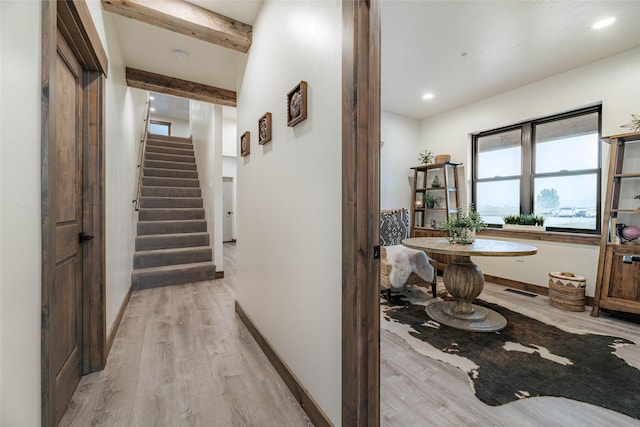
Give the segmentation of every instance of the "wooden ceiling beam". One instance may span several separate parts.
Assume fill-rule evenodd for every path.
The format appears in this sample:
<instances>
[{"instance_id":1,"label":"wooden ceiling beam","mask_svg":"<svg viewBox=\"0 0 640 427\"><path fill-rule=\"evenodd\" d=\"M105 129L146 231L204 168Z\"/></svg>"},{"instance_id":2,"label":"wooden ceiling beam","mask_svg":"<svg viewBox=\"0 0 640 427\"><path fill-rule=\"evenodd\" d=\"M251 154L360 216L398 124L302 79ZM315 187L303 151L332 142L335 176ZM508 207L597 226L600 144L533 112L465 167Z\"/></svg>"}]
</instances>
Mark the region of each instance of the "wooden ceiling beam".
<instances>
[{"instance_id":1,"label":"wooden ceiling beam","mask_svg":"<svg viewBox=\"0 0 640 427\"><path fill-rule=\"evenodd\" d=\"M229 90L206 85L137 69L126 67L126 81L128 86L145 90L191 99L208 102L225 106L236 107L236 92Z\"/></svg>"},{"instance_id":2,"label":"wooden ceiling beam","mask_svg":"<svg viewBox=\"0 0 640 427\"><path fill-rule=\"evenodd\" d=\"M105 10L152 25L245 53L249 50L252 39L252 26L181 0L103 0L103 6Z\"/></svg>"}]
</instances>

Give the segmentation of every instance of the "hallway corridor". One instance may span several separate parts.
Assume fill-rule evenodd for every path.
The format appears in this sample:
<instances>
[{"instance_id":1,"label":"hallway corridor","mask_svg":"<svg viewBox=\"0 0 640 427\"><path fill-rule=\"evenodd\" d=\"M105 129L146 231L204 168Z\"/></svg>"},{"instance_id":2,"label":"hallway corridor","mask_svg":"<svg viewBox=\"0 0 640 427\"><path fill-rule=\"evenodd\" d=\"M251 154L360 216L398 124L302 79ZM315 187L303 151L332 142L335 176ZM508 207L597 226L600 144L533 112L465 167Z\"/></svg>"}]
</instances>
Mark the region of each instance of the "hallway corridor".
<instances>
[{"instance_id":1,"label":"hallway corridor","mask_svg":"<svg viewBox=\"0 0 640 427\"><path fill-rule=\"evenodd\" d=\"M308 426L312 424L234 312L235 243L225 243L224 247L225 279L136 291L132 294L104 370L83 377L61 422L60 426L120 426L124 427L225 426Z\"/></svg>"}]
</instances>

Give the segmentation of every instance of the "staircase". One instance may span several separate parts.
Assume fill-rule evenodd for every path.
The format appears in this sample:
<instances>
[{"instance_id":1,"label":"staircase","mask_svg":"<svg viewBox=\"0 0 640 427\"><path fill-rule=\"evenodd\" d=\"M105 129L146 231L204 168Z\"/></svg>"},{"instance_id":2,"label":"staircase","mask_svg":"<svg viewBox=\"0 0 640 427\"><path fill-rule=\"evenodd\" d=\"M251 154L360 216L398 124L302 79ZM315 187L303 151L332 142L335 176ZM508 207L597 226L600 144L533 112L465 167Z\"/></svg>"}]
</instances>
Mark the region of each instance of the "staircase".
<instances>
[{"instance_id":1,"label":"staircase","mask_svg":"<svg viewBox=\"0 0 640 427\"><path fill-rule=\"evenodd\" d=\"M192 143L189 138L170 137L149 134L145 149L138 225L133 264L132 285L135 290L214 279L215 271L205 217Z\"/></svg>"}]
</instances>

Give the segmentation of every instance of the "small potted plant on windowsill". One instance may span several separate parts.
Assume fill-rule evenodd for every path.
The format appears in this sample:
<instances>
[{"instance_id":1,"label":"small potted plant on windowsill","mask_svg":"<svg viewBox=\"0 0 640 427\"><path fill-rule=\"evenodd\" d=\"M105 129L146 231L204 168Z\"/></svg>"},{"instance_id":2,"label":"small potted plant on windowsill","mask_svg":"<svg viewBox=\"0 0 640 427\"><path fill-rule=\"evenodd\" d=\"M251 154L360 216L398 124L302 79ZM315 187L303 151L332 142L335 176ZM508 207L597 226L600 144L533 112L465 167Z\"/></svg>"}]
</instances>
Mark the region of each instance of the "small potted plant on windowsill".
<instances>
[{"instance_id":1,"label":"small potted plant on windowsill","mask_svg":"<svg viewBox=\"0 0 640 427\"><path fill-rule=\"evenodd\" d=\"M475 209L474 204L469 204L467 214L464 214L459 207L456 214L449 217L441 226L441 230L450 232L449 243L466 244L472 244L475 240L476 232L487 227L480 215Z\"/></svg>"},{"instance_id":2,"label":"small potted plant on windowsill","mask_svg":"<svg viewBox=\"0 0 640 427\"><path fill-rule=\"evenodd\" d=\"M427 193L424 196L425 207L429 209L432 209L439 205L439 202L443 199L441 198L432 196L431 194Z\"/></svg>"},{"instance_id":3,"label":"small potted plant on windowsill","mask_svg":"<svg viewBox=\"0 0 640 427\"><path fill-rule=\"evenodd\" d=\"M504 223L502 228L506 230L525 231L545 231L544 220L545 220L543 216L530 214L525 215L521 214L516 215L507 215L503 217Z\"/></svg>"}]
</instances>

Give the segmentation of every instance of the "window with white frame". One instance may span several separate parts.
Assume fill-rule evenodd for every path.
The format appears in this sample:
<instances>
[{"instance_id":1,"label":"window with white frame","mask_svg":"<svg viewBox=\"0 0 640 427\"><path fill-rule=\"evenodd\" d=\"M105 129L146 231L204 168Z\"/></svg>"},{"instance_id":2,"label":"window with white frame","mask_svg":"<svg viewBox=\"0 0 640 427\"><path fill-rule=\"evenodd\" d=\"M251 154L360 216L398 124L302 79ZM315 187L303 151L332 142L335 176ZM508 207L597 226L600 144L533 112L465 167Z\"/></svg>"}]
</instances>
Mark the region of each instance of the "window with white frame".
<instances>
[{"instance_id":1,"label":"window with white frame","mask_svg":"<svg viewBox=\"0 0 640 427\"><path fill-rule=\"evenodd\" d=\"M600 230L600 202L601 168L600 137L601 107L599 106L527 122L474 135L472 141L474 157L473 166L473 200L479 213L488 224L497 227L504 223L502 217L513 214L532 214L544 216L547 230L598 234Z\"/></svg>"},{"instance_id":2,"label":"window with white frame","mask_svg":"<svg viewBox=\"0 0 640 427\"><path fill-rule=\"evenodd\" d=\"M171 136L171 124L170 122L154 120L150 120L149 129L150 133L158 135Z\"/></svg>"}]
</instances>

